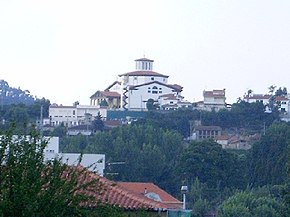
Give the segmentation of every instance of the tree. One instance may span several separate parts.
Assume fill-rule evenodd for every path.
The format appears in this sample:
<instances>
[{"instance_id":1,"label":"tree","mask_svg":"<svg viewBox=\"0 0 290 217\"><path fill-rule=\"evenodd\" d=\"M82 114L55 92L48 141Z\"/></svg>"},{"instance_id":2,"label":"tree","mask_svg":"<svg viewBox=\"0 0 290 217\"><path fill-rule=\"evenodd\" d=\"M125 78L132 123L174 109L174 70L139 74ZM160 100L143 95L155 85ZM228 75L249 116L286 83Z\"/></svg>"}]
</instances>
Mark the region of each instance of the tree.
<instances>
[{"instance_id":1,"label":"tree","mask_svg":"<svg viewBox=\"0 0 290 217\"><path fill-rule=\"evenodd\" d=\"M189 183L193 183L197 177L200 181L200 182L205 183L211 188L216 188L220 187L222 189L227 186L228 187L235 187L240 188L244 187L246 182L245 177L244 162L236 154L230 153L223 149L220 144L210 140L206 140L202 141L198 141L192 142L186 150L182 153L177 166L179 169L180 174L184 174L185 179L187 179Z\"/></svg>"},{"instance_id":2,"label":"tree","mask_svg":"<svg viewBox=\"0 0 290 217\"><path fill-rule=\"evenodd\" d=\"M261 139L260 141L253 145L251 152L249 170L250 179L249 181L251 185L257 186L261 186L270 184L273 185L277 185L284 184L287 178L287 168L286 166L289 155L290 133L290 126L285 123L275 123L268 128L265 135Z\"/></svg>"},{"instance_id":3,"label":"tree","mask_svg":"<svg viewBox=\"0 0 290 217\"><path fill-rule=\"evenodd\" d=\"M94 121L92 123L94 131L103 131L104 129L104 123L102 119L102 117L99 111L97 115L98 116L96 116Z\"/></svg>"},{"instance_id":4,"label":"tree","mask_svg":"<svg viewBox=\"0 0 290 217\"><path fill-rule=\"evenodd\" d=\"M280 217L281 204L274 198L269 195L265 196L260 196L252 192L248 192L244 191L246 192L241 192L237 193L229 198L219 207L218 214L219 217L235 217L239 216L248 217Z\"/></svg>"},{"instance_id":5,"label":"tree","mask_svg":"<svg viewBox=\"0 0 290 217\"><path fill-rule=\"evenodd\" d=\"M269 92L272 96L275 91L276 87L275 85L271 85L269 88L268 86Z\"/></svg>"},{"instance_id":6,"label":"tree","mask_svg":"<svg viewBox=\"0 0 290 217\"><path fill-rule=\"evenodd\" d=\"M94 202L93 198L89 197L85 192L95 191L98 189L97 180L80 182L80 180L87 180L88 172L86 168L72 167L62 163L61 159L56 159L45 162L44 156L44 152L47 142L34 128L28 131L24 129L22 136L18 136L14 135L14 127L8 131L3 133L0 140L0 162L1 166L0 179L0 216L6 217L15 216L42 216L46 217L65 216L89 216L93 213L83 207L82 204Z\"/></svg>"},{"instance_id":7,"label":"tree","mask_svg":"<svg viewBox=\"0 0 290 217\"><path fill-rule=\"evenodd\" d=\"M149 98L146 104L146 106L149 111L156 110L156 108L154 104L155 100L154 102L154 99L150 98L150 100Z\"/></svg>"}]
</instances>

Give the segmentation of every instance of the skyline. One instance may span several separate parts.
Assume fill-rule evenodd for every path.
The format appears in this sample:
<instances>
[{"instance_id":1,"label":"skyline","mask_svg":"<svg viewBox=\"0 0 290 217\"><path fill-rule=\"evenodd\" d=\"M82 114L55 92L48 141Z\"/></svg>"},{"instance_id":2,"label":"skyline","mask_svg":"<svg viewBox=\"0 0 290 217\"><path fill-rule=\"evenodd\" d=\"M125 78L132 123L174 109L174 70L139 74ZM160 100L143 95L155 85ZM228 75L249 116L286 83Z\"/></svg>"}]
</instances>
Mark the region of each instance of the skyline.
<instances>
[{"instance_id":1,"label":"skyline","mask_svg":"<svg viewBox=\"0 0 290 217\"><path fill-rule=\"evenodd\" d=\"M182 94L186 100L193 102L202 100L202 90L226 89L227 103L233 103L250 88L256 93L268 93L268 87L272 85L289 88L290 54L290 2L286 1L258 0L232 1L220 0L216 1L160 0L136 1L130 0L86 1L82 2L63 0L58 1L54 0L48 2L32 0L23 1L0 1L0 78L8 82L11 87L19 87L23 90L28 89L32 95L48 99L53 103L69 105L78 100L81 104L90 104L90 97L98 90L103 90L115 81L118 75L135 70L134 60L144 57L154 60L153 71L170 76L168 83L183 85Z\"/></svg>"}]
</instances>

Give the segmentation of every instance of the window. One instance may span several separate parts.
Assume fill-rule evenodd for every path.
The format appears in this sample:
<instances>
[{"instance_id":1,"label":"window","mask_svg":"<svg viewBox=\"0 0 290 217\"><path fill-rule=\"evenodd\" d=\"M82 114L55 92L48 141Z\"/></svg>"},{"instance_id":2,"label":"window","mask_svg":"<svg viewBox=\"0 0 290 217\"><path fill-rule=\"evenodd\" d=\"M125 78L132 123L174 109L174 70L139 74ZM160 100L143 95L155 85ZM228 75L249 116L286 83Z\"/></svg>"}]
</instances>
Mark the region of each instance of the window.
<instances>
[{"instance_id":1,"label":"window","mask_svg":"<svg viewBox=\"0 0 290 217\"><path fill-rule=\"evenodd\" d=\"M75 115L75 110L73 110L73 115Z\"/></svg>"},{"instance_id":2,"label":"window","mask_svg":"<svg viewBox=\"0 0 290 217\"><path fill-rule=\"evenodd\" d=\"M158 92L158 89L155 85L152 89L152 93L155 94L159 93Z\"/></svg>"},{"instance_id":3,"label":"window","mask_svg":"<svg viewBox=\"0 0 290 217\"><path fill-rule=\"evenodd\" d=\"M154 77L151 77L151 80L154 80Z\"/></svg>"}]
</instances>

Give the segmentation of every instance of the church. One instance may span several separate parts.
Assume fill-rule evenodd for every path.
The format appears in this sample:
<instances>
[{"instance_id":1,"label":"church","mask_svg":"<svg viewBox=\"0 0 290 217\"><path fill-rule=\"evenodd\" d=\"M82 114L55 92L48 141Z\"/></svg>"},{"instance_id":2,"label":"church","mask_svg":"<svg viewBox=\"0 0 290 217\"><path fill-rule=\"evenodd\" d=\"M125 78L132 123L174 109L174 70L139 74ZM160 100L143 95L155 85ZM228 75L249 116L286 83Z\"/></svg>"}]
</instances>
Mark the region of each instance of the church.
<instances>
[{"instance_id":1,"label":"church","mask_svg":"<svg viewBox=\"0 0 290 217\"><path fill-rule=\"evenodd\" d=\"M98 91L90 97L91 105L107 106L110 109L118 109L136 111L142 111L147 110L147 102L149 101L153 102L160 109L168 110L169 109L175 109L181 106L184 107L191 106L191 103L184 101L181 95L183 87L176 84L168 84L168 78L169 76L153 71L153 60L146 58L135 59L135 71L125 73L118 76L118 80L114 82L103 91Z\"/></svg>"}]
</instances>

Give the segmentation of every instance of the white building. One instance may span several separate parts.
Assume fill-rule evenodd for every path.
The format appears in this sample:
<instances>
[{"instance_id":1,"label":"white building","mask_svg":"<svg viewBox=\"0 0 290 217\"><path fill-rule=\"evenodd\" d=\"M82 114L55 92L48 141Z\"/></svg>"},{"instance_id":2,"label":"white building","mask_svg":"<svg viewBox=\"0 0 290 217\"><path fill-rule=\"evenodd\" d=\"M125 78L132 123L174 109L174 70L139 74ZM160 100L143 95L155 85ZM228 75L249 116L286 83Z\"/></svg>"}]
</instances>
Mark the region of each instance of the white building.
<instances>
[{"instance_id":1,"label":"white building","mask_svg":"<svg viewBox=\"0 0 290 217\"><path fill-rule=\"evenodd\" d=\"M105 90L109 92L118 92L121 98L120 103L120 107L124 109L133 110L146 110L147 108L146 104L149 99L153 99L156 103L160 104L158 101L160 96L166 94L173 94L178 97L182 90L182 86L175 84L168 84L168 76L153 71L153 62L155 61L146 58L143 58L135 60L136 66L136 70L134 71L122 74L119 75L119 81L114 83Z\"/></svg>"},{"instance_id":2,"label":"white building","mask_svg":"<svg viewBox=\"0 0 290 217\"><path fill-rule=\"evenodd\" d=\"M59 137L51 137L45 136L47 137L43 137L43 140L47 142L47 145L44 150L44 161L52 160L56 158L61 159L63 163L70 165L76 165L79 161L81 154L79 153L60 153L59 150ZM105 155L103 154L83 154L80 164L88 169L97 173L102 176L104 175L105 163ZM14 135L12 138L14 142L16 142L20 139L22 140L21 136ZM24 137L29 141L29 136ZM1 136L0 139L4 139L6 138ZM39 142L41 142L40 139Z\"/></svg>"},{"instance_id":3,"label":"white building","mask_svg":"<svg viewBox=\"0 0 290 217\"><path fill-rule=\"evenodd\" d=\"M251 103L258 102L262 102L263 104L263 105L267 106L266 109L267 110L269 110L268 106L270 102L271 97L273 97L273 95L267 94L251 94L253 95L248 95L244 96L244 100L247 102ZM279 111L280 111L287 114L289 113L289 107L290 105L289 100L289 96L275 96L274 101L276 103L274 104L279 106Z\"/></svg>"},{"instance_id":4,"label":"white building","mask_svg":"<svg viewBox=\"0 0 290 217\"><path fill-rule=\"evenodd\" d=\"M66 126L75 126L83 124L87 122L89 122L100 113L100 114L104 120L107 116L107 109L105 108L101 108L100 106L88 105L80 105L66 106L53 104L49 107L49 124L52 126L57 126L61 124L63 124ZM44 120L44 124L48 122L47 120Z\"/></svg>"},{"instance_id":5,"label":"white building","mask_svg":"<svg viewBox=\"0 0 290 217\"><path fill-rule=\"evenodd\" d=\"M59 137L44 137L44 139L48 141L47 147L44 151L44 155L45 161L54 159L55 158L61 158L63 163L65 163L69 165L77 165L78 162L81 155L80 153L60 153L59 150ZM85 167L92 171L97 172L99 175L103 176L104 175L105 163L105 155L103 154L83 154L80 164Z\"/></svg>"},{"instance_id":6,"label":"white building","mask_svg":"<svg viewBox=\"0 0 290 217\"><path fill-rule=\"evenodd\" d=\"M200 102L197 102L197 107L200 109L211 111L212 110L218 111L218 110L227 108L225 93L225 89L221 89L223 90L216 90L208 91L204 90L203 93L203 98L204 100Z\"/></svg>"}]
</instances>

